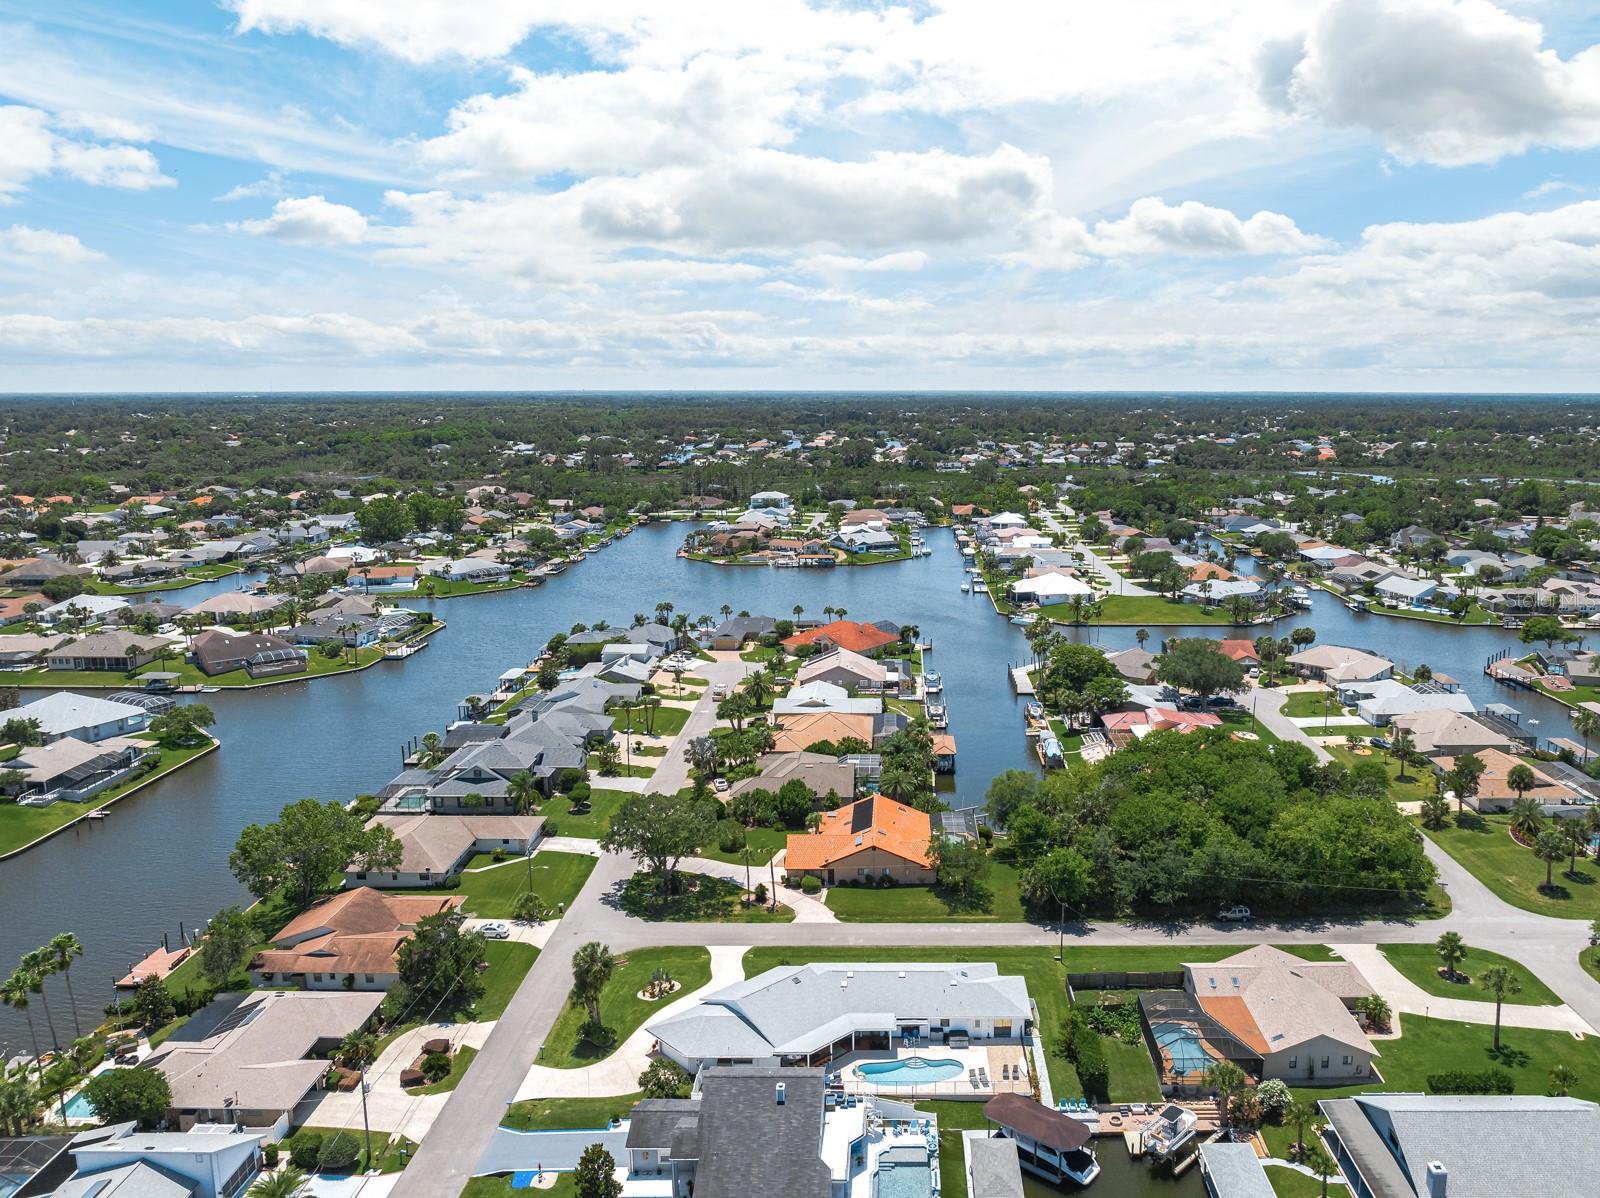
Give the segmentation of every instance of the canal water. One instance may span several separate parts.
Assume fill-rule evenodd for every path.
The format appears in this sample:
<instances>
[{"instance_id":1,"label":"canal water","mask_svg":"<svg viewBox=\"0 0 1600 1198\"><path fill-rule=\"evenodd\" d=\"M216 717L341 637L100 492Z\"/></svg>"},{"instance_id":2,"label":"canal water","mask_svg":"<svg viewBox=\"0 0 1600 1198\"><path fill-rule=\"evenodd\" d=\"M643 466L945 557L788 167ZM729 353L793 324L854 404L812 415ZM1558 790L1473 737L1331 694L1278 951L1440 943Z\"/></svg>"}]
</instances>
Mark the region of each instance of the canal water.
<instances>
[{"instance_id":1,"label":"canal water","mask_svg":"<svg viewBox=\"0 0 1600 1198\"><path fill-rule=\"evenodd\" d=\"M1132 1159L1119 1136L1095 1138L1093 1146L1102 1171L1088 1187L1075 1187L1070 1182L1058 1188L1027 1173L1023 1173L1023 1191L1026 1198L1060 1198L1064 1194L1080 1193L1100 1198L1201 1198L1205 1193L1205 1183L1197 1165L1193 1166L1180 1178L1158 1173L1145 1161Z\"/></svg>"},{"instance_id":2,"label":"canal water","mask_svg":"<svg viewBox=\"0 0 1600 1198\"><path fill-rule=\"evenodd\" d=\"M344 800L379 788L398 770L405 741L451 722L464 695L490 693L503 669L527 663L552 634L603 619L621 626L664 601L693 617L730 608L786 616L797 603L819 618L825 605L847 610L849 618L916 624L933 647L928 666L942 673L959 755L954 787L943 796L956 807L980 804L990 778L1005 769L1034 767L1006 667L1029 657L1023 631L996 615L986 597L961 593L963 565L948 531L929 532L932 557L913 561L829 570L717 567L676 557L686 526L658 525L641 528L538 588L445 600L406 600L431 609L448 624L421 654L345 676L207 696L223 748L111 808L110 819L70 831L0 866L0 970L62 930L75 932L87 948L72 975L86 1021L109 999L111 981L152 948L245 896L228 871L227 856L243 825L271 819L283 804L304 797ZM1351 613L1330 596L1318 595L1314 615L1278 622L1280 636L1297 623L1315 623L1320 641L1370 647L1409 666L1424 661L1459 678L1478 702L1510 701L1541 723L1540 737L1571 734L1559 704L1524 692L1506 692L1481 676L1488 654L1518 642L1499 629L1458 629ZM1111 650L1136 644L1133 628L1083 628L1067 633ZM0 1008L0 1049L19 1050L26 1042L26 1027L15 1011ZM239 586L234 578L178 593L185 604ZM64 987L50 983L57 1028L66 1027Z\"/></svg>"}]
</instances>

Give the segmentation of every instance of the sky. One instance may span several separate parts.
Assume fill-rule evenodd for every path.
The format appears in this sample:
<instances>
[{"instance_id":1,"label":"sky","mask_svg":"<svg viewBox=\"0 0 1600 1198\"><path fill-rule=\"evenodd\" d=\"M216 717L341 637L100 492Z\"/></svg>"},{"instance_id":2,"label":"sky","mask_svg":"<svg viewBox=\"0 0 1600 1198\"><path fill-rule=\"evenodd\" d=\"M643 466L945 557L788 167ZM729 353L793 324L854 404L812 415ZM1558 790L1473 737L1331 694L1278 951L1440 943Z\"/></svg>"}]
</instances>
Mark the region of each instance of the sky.
<instances>
[{"instance_id":1,"label":"sky","mask_svg":"<svg viewBox=\"0 0 1600 1198\"><path fill-rule=\"evenodd\" d=\"M1600 391L1600 7L1564 0L1036 0L140 0L139 4L0 0L0 390L870 389Z\"/></svg>"}]
</instances>

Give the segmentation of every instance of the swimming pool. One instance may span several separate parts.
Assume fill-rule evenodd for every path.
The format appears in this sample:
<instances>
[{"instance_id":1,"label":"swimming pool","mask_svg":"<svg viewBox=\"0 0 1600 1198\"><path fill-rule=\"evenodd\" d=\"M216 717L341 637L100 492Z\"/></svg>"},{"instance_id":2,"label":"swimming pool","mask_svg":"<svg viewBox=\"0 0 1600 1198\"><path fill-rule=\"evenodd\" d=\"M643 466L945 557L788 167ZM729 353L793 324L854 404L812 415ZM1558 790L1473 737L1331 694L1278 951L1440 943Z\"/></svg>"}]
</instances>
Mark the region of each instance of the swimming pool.
<instances>
[{"instance_id":1,"label":"swimming pool","mask_svg":"<svg viewBox=\"0 0 1600 1198\"><path fill-rule=\"evenodd\" d=\"M1205 1049L1197 1029L1187 1024L1173 1023L1153 1023L1151 1027L1152 1034L1158 1046L1166 1051L1171 1060L1171 1069L1174 1074L1204 1072L1214 1060Z\"/></svg>"},{"instance_id":2,"label":"swimming pool","mask_svg":"<svg viewBox=\"0 0 1600 1198\"><path fill-rule=\"evenodd\" d=\"M65 1115L69 1118L91 1120L98 1118L96 1112L84 1093L81 1092L72 1096L65 1104Z\"/></svg>"},{"instance_id":3,"label":"swimming pool","mask_svg":"<svg viewBox=\"0 0 1600 1198\"><path fill-rule=\"evenodd\" d=\"M888 1150L880 1155L875 1179L874 1198L932 1198L932 1171L927 1150L900 1147Z\"/></svg>"},{"instance_id":4,"label":"swimming pool","mask_svg":"<svg viewBox=\"0 0 1600 1198\"><path fill-rule=\"evenodd\" d=\"M931 1084L955 1079L966 1073L966 1067L956 1060L934 1060L918 1057L908 1057L892 1061L868 1062L857 1066L857 1073L862 1079L881 1086L909 1086Z\"/></svg>"}]
</instances>

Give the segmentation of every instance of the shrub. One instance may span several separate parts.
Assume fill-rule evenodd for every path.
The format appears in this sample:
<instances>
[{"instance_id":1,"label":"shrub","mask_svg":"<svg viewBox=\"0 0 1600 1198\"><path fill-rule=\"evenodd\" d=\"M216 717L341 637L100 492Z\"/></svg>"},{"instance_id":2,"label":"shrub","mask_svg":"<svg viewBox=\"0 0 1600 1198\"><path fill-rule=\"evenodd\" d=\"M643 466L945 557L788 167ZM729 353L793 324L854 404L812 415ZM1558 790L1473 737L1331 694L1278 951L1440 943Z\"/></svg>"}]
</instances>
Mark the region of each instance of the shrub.
<instances>
[{"instance_id":1,"label":"shrub","mask_svg":"<svg viewBox=\"0 0 1600 1198\"><path fill-rule=\"evenodd\" d=\"M803 894L814 896L818 894L822 888L820 880L814 876L808 875L801 878L800 887Z\"/></svg>"},{"instance_id":2,"label":"shrub","mask_svg":"<svg viewBox=\"0 0 1600 1198\"><path fill-rule=\"evenodd\" d=\"M1073 1008L1063 1022L1063 1045L1065 1054L1074 1066L1086 1095L1101 1101L1107 1097L1109 1085L1109 1070L1099 1036L1089 1024L1087 1017L1081 1008Z\"/></svg>"},{"instance_id":3,"label":"shrub","mask_svg":"<svg viewBox=\"0 0 1600 1198\"><path fill-rule=\"evenodd\" d=\"M451 1060L448 1054L440 1052L426 1054L420 1067L422 1072L429 1082L438 1082L449 1075L451 1068Z\"/></svg>"},{"instance_id":4,"label":"shrub","mask_svg":"<svg viewBox=\"0 0 1600 1198\"><path fill-rule=\"evenodd\" d=\"M1480 1095L1486 1094L1499 1095L1512 1094L1515 1085L1510 1074L1502 1069L1488 1069L1483 1071L1452 1070L1430 1075L1426 1079L1428 1091L1435 1094Z\"/></svg>"},{"instance_id":5,"label":"shrub","mask_svg":"<svg viewBox=\"0 0 1600 1198\"><path fill-rule=\"evenodd\" d=\"M1257 1097L1264 1116L1271 1118L1279 1117L1293 1099L1286 1083L1279 1079L1267 1079L1257 1089Z\"/></svg>"},{"instance_id":6,"label":"shrub","mask_svg":"<svg viewBox=\"0 0 1600 1198\"><path fill-rule=\"evenodd\" d=\"M319 1169L333 1171L348 1169L355 1165L360 1155L361 1149L360 1141L351 1132L339 1131L322 1142L318 1162Z\"/></svg>"},{"instance_id":7,"label":"shrub","mask_svg":"<svg viewBox=\"0 0 1600 1198\"><path fill-rule=\"evenodd\" d=\"M767 903L769 895L766 883L758 883L755 888L753 894L755 903L759 904L763 904Z\"/></svg>"},{"instance_id":8,"label":"shrub","mask_svg":"<svg viewBox=\"0 0 1600 1198\"><path fill-rule=\"evenodd\" d=\"M1085 1006L1085 1020L1097 1034L1116 1038L1127 1044L1138 1044L1142 1037L1142 1028L1136 1004L1129 1002L1102 1003Z\"/></svg>"},{"instance_id":9,"label":"shrub","mask_svg":"<svg viewBox=\"0 0 1600 1198\"><path fill-rule=\"evenodd\" d=\"M716 829L719 850L725 853L736 853L745 847L746 839L743 827L736 820L726 819L718 822Z\"/></svg>"},{"instance_id":10,"label":"shrub","mask_svg":"<svg viewBox=\"0 0 1600 1198\"><path fill-rule=\"evenodd\" d=\"M262 1149L263 1162L268 1169L276 1168L280 1158L280 1145L276 1142L263 1144Z\"/></svg>"},{"instance_id":11,"label":"shrub","mask_svg":"<svg viewBox=\"0 0 1600 1198\"><path fill-rule=\"evenodd\" d=\"M319 1167L321 1158L322 1140L321 1134L313 1131L302 1131L289 1141L290 1160L294 1166L304 1171L314 1171Z\"/></svg>"}]
</instances>

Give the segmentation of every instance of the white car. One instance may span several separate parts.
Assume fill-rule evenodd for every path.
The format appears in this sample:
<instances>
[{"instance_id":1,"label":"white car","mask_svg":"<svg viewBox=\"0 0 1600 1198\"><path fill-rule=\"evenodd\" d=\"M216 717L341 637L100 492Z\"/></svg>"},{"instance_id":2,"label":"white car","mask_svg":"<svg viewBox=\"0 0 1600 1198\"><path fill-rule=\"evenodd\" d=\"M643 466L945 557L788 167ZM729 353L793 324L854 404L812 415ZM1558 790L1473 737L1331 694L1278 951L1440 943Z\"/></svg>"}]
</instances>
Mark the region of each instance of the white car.
<instances>
[{"instance_id":1,"label":"white car","mask_svg":"<svg viewBox=\"0 0 1600 1198\"><path fill-rule=\"evenodd\" d=\"M478 931L487 939L504 940L510 938L511 930L507 923L498 921L483 924Z\"/></svg>"},{"instance_id":2,"label":"white car","mask_svg":"<svg viewBox=\"0 0 1600 1198\"><path fill-rule=\"evenodd\" d=\"M714 789L718 792L727 792L730 788L730 784L727 778L719 777L714 780Z\"/></svg>"},{"instance_id":3,"label":"white car","mask_svg":"<svg viewBox=\"0 0 1600 1198\"><path fill-rule=\"evenodd\" d=\"M1241 905L1236 906L1219 912L1217 917L1220 922L1235 922L1239 923L1248 922L1252 919L1252 913L1249 907Z\"/></svg>"}]
</instances>

